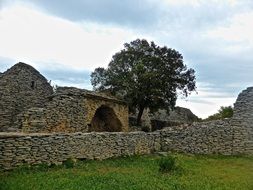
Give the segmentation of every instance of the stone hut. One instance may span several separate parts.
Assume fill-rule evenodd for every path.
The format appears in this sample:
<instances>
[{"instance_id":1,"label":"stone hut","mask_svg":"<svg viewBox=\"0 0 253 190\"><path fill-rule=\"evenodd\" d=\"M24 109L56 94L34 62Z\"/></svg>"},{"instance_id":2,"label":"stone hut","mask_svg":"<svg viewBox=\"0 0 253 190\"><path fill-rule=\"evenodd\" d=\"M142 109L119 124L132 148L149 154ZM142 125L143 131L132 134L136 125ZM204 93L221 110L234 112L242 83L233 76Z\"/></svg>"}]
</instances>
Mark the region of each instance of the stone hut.
<instances>
[{"instance_id":1,"label":"stone hut","mask_svg":"<svg viewBox=\"0 0 253 190\"><path fill-rule=\"evenodd\" d=\"M52 88L45 78L37 71L32 67L23 63L18 63L10 69L5 72L0 78L0 120L5 122L0 122L0 131L14 131L31 133L36 132L88 132L95 131L99 132L104 131L116 132L123 131L128 131L128 107L126 103L113 97L91 91L70 87L58 87L54 93Z\"/></svg>"},{"instance_id":2,"label":"stone hut","mask_svg":"<svg viewBox=\"0 0 253 190\"><path fill-rule=\"evenodd\" d=\"M47 97L53 94L53 89L48 82L45 77L42 76L39 72L29 65L20 62L18 63L8 70L0 75L0 131L15 130L15 125L17 125L17 118L19 114L28 109L32 107L43 107L47 101Z\"/></svg>"}]
</instances>

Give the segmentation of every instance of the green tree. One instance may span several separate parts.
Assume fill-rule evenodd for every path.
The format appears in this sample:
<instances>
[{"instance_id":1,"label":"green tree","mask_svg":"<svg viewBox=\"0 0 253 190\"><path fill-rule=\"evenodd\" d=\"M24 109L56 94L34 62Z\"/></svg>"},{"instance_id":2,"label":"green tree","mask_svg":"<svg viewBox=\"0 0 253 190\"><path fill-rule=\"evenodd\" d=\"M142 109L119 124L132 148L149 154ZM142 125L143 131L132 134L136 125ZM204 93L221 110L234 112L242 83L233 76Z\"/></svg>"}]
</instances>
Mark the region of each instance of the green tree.
<instances>
[{"instance_id":1,"label":"green tree","mask_svg":"<svg viewBox=\"0 0 253 190\"><path fill-rule=\"evenodd\" d=\"M216 113L210 116L206 119L205 119L206 121L215 120L227 118L231 118L233 115L233 107L231 106L221 106L219 110L218 109L218 113Z\"/></svg>"},{"instance_id":2,"label":"green tree","mask_svg":"<svg viewBox=\"0 0 253 190\"><path fill-rule=\"evenodd\" d=\"M221 106L220 110L219 108L219 113L221 116L221 118L231 118L233 115L233 110L232 106L229 106L225 107Z\"/></svg>"},{"instance_id":3,"label":"green tree","mask_svg":"<svg viewBox=\"0 0 253 190\"><path fill-rule=\"evenodd\" d=\"M103 90L109 91L114 95L121 95L129 104L130 109L134 110L138 109L137 125L141 125L141 117L145 108L149 108L151 112L156 111L159 107L168 110L174 107L177 97L177 92L180 92L183 96L188 96L190 92L196 90L195 79L195 71L192 69L187 69L186 65L184 65L182 55L177 51L170 48L157 46L154 42L149 43L144 38L143 40L137 39L137 40L124 44L124 49L114 55L107 69L101 68L96 68L94 72L91 75L91 80L94 90L100 91Z\"/></svg>"}]
</instances>

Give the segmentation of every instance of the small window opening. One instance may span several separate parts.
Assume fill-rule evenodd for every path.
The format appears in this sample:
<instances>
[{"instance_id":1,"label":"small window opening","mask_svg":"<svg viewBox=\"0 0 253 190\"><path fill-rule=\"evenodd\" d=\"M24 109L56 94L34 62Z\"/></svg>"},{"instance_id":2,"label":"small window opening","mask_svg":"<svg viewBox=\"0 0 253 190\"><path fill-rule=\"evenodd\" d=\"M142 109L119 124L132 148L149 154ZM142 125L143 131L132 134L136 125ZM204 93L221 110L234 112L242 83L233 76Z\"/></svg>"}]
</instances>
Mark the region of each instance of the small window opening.
<instances>
[{"instance_id":1,"label":"small window opening","mask_svg":"<svg viewBox=\"0 0 253 190\"><path fill-rule=\"evenodd\" d=\"M34 89L35 87L35 81L32 81L31 84L31 88Z\"/></svg>"}]
</instances>

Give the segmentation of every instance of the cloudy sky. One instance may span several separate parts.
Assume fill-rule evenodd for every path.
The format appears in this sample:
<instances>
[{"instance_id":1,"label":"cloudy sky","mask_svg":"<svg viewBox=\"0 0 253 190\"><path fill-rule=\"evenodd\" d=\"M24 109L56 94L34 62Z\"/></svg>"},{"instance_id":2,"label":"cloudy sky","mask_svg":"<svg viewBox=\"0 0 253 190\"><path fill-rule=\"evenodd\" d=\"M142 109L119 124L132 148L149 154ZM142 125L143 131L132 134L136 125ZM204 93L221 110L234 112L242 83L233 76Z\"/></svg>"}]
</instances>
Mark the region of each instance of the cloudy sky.
<instances>
[{"instance_id":1,"label":"cloudy sky","mask_svg":"<svg viewBox=\"0 0 253 190\"><path fill-rule=\"evenodd\" d=\"M187 66L196 69L198 93L194 93L186 99L179 97L177 105L189 108L196 114L203 118L216 112L220 106L233 105L239 92L249 86L253 86L253 0L247 0L114 0L0 0L0 72L4 72L8 68L20 61L30 64L40 71L48 80L52 80L53 84L71 86L92 89L89 77L91 71L100 66L107 67L113 54L123 48L123 44L139 38L144 38L159 45L173 48L179 51L184 57L184 61Z\"/></svg>"}]
</instances>

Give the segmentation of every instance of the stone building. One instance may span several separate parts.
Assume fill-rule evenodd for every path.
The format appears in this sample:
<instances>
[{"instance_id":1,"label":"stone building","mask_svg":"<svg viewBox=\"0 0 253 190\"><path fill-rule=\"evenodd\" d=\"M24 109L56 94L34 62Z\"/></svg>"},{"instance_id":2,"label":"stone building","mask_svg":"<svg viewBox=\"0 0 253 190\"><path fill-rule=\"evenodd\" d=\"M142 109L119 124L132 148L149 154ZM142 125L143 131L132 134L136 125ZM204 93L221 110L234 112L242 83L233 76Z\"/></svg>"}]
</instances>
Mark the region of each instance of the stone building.
<instances>
[{"instance_id":1,"label":"stone building","mask_svg":"<svg viewBox=\"0 0 253 190\"><path fill-rule=\"evenodd\" d=\"M89 132L94 131L99 132L106 131L111 132L128 131L128 108L125 102L119 100L113 97L111 97L85 90L72 87L59 87L54 94L48 97L48 101L43 108L32 108L25 111L19 119L19 123L22 123L22 132Z\"/></svg>"},{"instance_id":2,"label":"stone building","mask_svg":"<svg viewBox=\"0 0 253 190\"><path fill-rule=\"evenodd\" d=\"M36 70L32 67L24 63L18 63L1 75L0 76L0 131L37 132L79 132L102 131L128 131L128 108L125 102L112 97L86 90L70 87L58 87L54 93L53 89L46 79Z\"/></svg>"},{"instance_id":3,"label":"stone building","mask_svg":"<svg viewBox=\"0 0 253 190\"><path fill-rule=\"evenodd\" d=\"M16 130L14 126L17 125L17 116L24 111L32 107L43 107L47 101L47 97L53 94L53 89L48 82L45 77L42 76L39 72L29 65L22 63L18 63L0 75L0 131L12 130Z\"/></svg>"}]
</instances>

